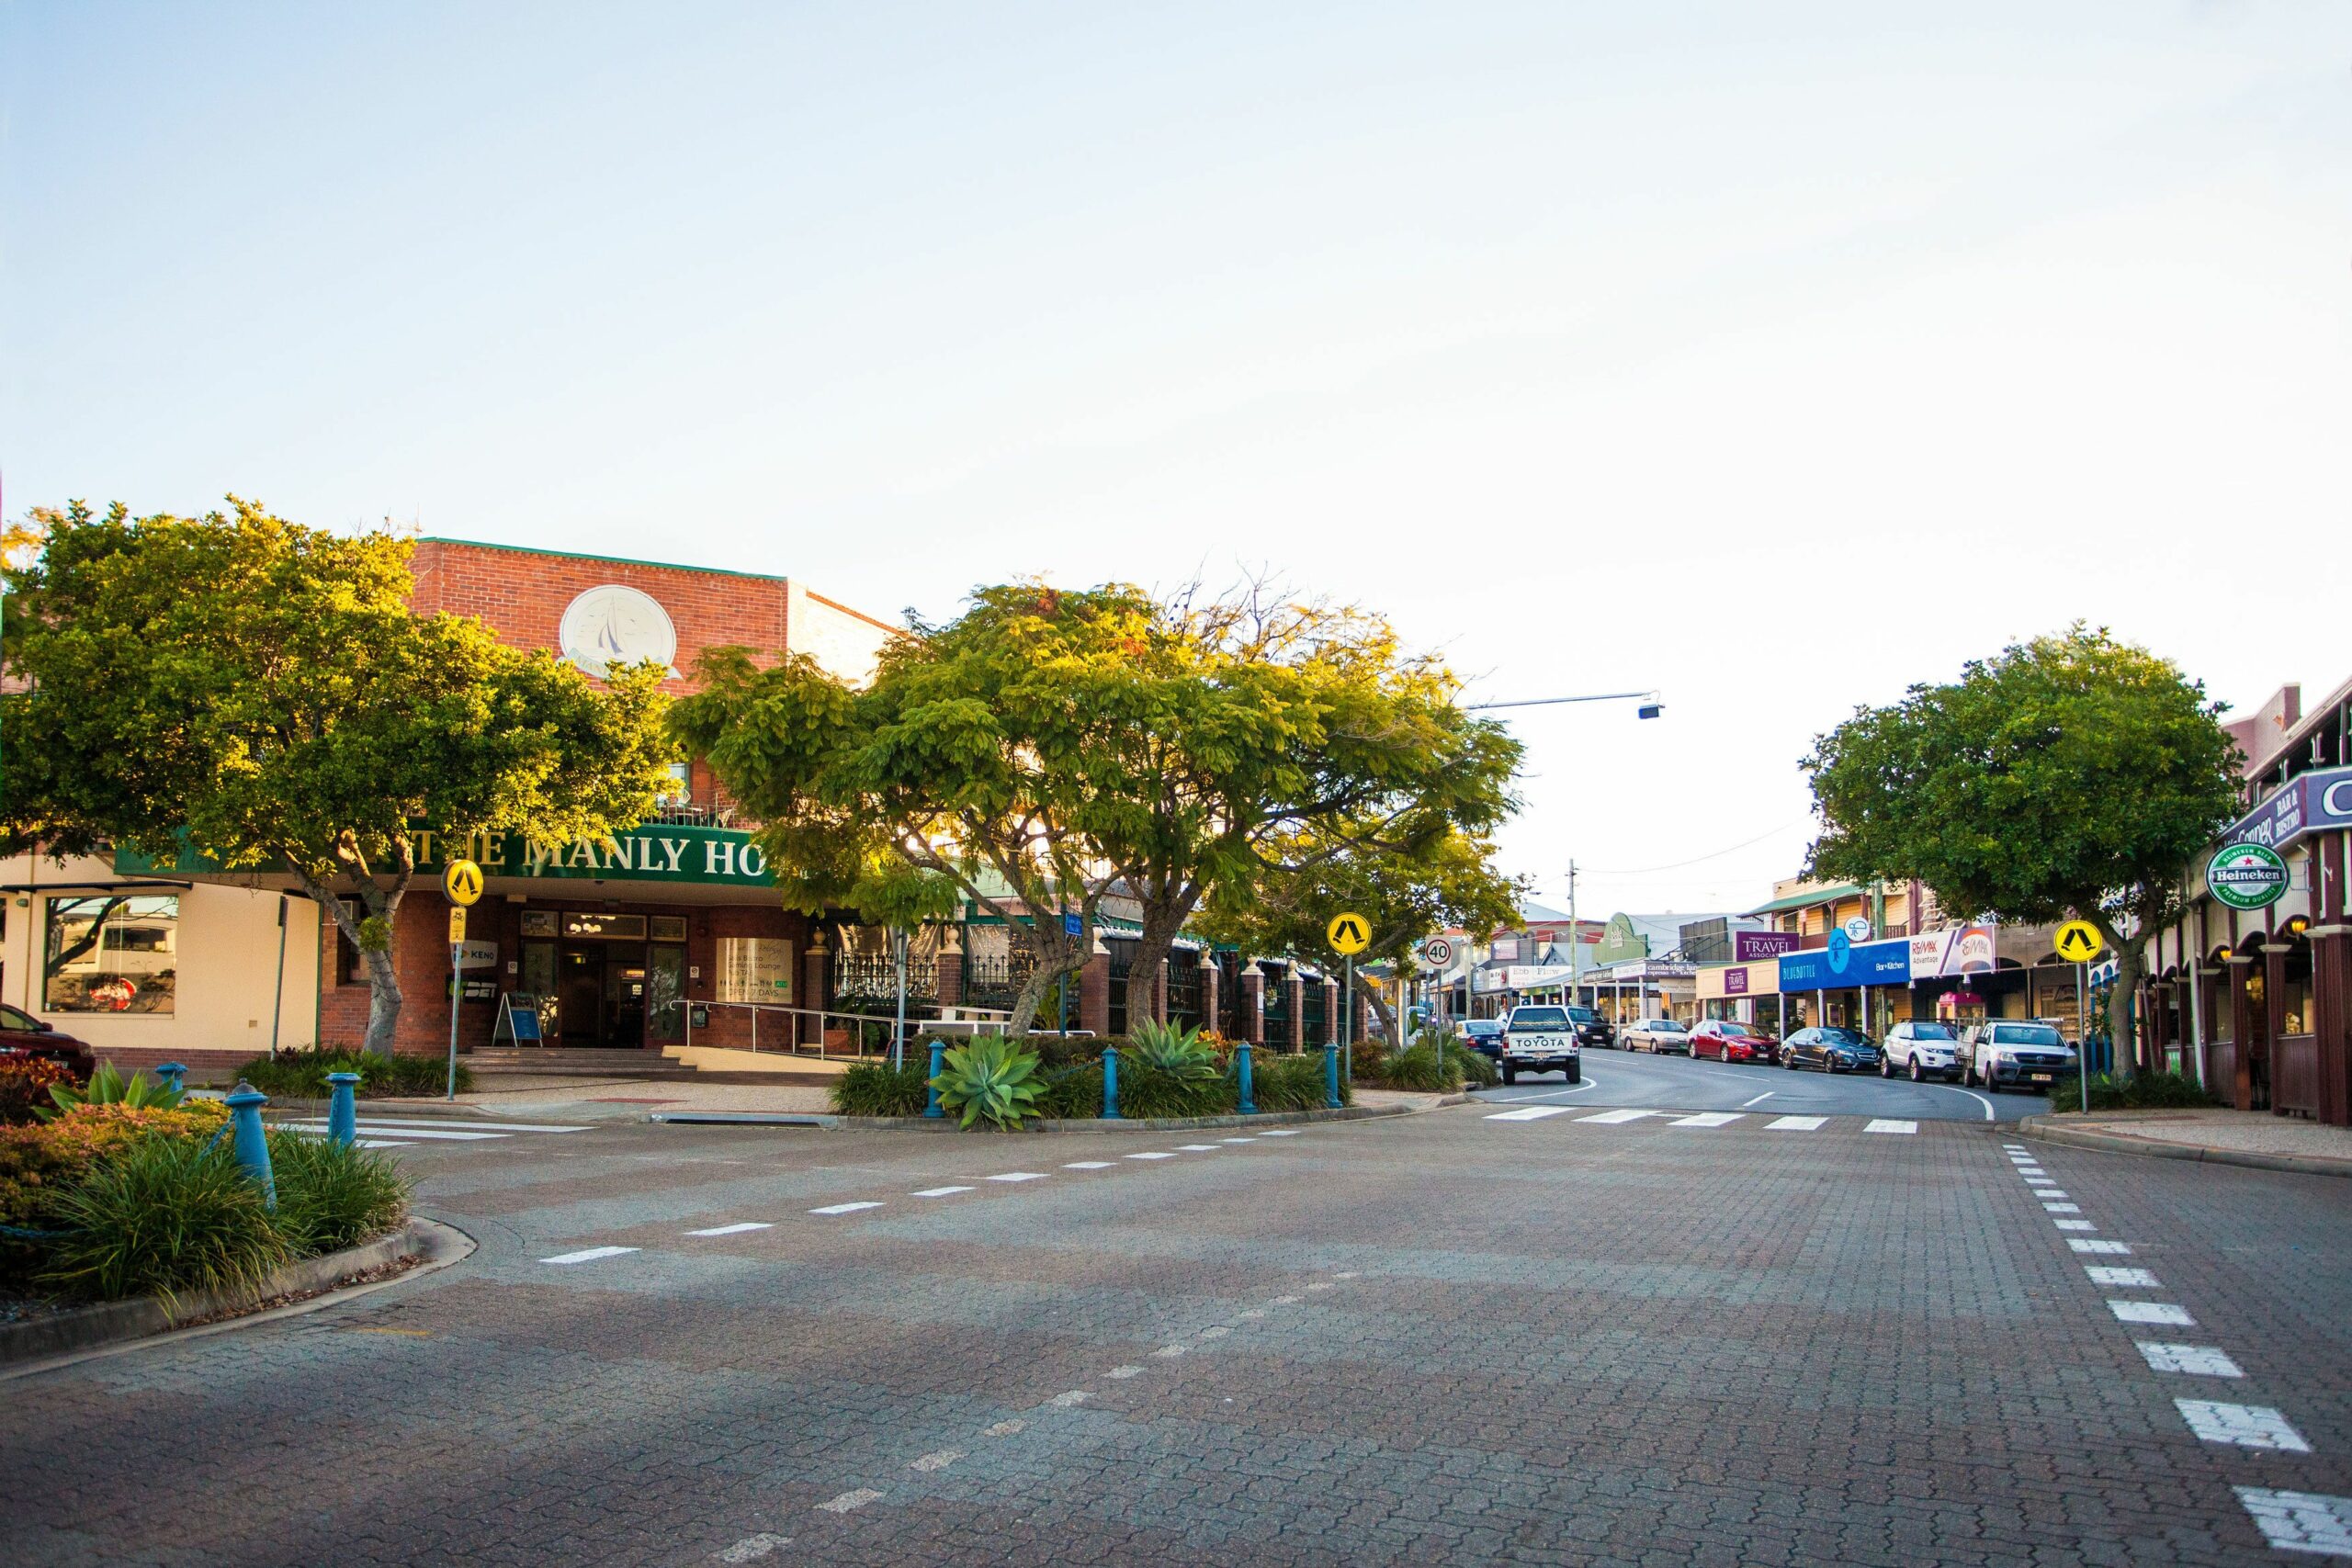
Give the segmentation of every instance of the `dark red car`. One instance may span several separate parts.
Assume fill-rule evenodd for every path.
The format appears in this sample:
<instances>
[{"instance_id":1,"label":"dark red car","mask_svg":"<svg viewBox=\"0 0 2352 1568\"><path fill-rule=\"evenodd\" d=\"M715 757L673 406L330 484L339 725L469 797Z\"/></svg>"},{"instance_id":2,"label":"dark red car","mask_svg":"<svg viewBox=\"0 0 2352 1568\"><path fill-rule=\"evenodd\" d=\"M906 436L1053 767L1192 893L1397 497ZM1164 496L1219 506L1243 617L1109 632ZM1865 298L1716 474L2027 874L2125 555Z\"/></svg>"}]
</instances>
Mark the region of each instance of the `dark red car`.
<instances>
[{"instance_id":1,"label":"dark red car","mask_svg":"<svg viewBox=\"0 0 2352 1568\"><path fill-rule=\"evenodd\" d=\"M1692 1027L1690 1051L1693 1059L1711 1057L1732 1063L1774 1064L1778 1058L1778 1045L1771 1036L1754 1027L1736 1020L1702 1020Z\"/></svg>"},{"instance_id":2,"label":"dark red car","mask_svg":"<svg viewBox=\"0 0 2352 1568\"><path fill-rule=\"evenodd\" d=\"M36 1057L60 1062L85 1080L96 1066L90 1047L79 1039L62 1032L14 1007L0 1005L0 1057Z\"/></svg>"}]
</instances>

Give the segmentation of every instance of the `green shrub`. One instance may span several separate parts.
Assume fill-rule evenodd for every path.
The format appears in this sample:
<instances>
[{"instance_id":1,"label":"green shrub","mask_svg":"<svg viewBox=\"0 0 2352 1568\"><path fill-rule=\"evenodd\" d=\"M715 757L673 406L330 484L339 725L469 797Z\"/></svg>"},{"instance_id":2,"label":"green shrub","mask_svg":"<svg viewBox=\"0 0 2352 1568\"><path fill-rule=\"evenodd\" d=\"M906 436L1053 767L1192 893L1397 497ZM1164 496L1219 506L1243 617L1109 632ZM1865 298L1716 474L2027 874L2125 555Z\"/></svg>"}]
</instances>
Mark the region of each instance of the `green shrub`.
<instances>
[{"instance_id":1,"label":"green shrub","mask_svg":"<svg viewBox=\"0 0 2352 1568\"><path fill-rule=\"evenodd\" d=\"M1017 1129L1023 1120L1035 1113L1035 1102L1043 1084L1038 1079L1039 1058L1034 1051L1001 1036L978 1038L944 1052L942 1072L931 1082L938 1088L943 1106L966 1130L981 1121L1006 1131Z\"/></svg>"},{"instance_id":2,"label":"green shrub","mask_svg":"<svg viewBox=\"0 0 2352 1568\"><path fill-rule=\"evenodd\" d=\"M1042 1066L1048 1069L1098 1064L1106 1046L1117 1045L1124 1052L1129 1042L1124 1037L1095 1037L1040 1034L1026 1037L1025 1043L1038 1054Z\"/></svg>"},{"instance_id":3,"label":"green shrub","mask_svg":"<svg viewBox=\"0 0 2352 1568\"><path fill-rule=\"evenodd\" d=\"M2222 1103L2188 1076L2172 1073L2148 1073L2120 1079L2100 1072L2090 1077L2087 1107L2092 1111L2207 1108ZM2070 1073L2058 1078L2049 1089L2049 1103L2054 1111L2082 1111L2084 1089L2079 1077Z\"/></svg>"},{"instance_id":4,"label":"green shrub","mask_svg":"<svg viewBox=\"0 0 2352 1568\"><path fill-rule=\"evenodd\" d=\"M267 1134L277 1203L274 1221L290 1253L303 1256L336 1251L390 1231L406 1217L412 1183L387 1155L307 1134L274 1130Z\"/></svg>"},{"instance_id":5,"label":"green shrub","mask_svg":"<svg viewBox=\"0 0 2352 1568\"><path fill-rule=\"evenodd\" d=\"M1200 1031L1146 1021L1132 1029L1129 1046L1120 1054L1123 1071L1131 1064L1182 1082L1206 1082L1218 1077L1222 1067L1216 1052Z\"/></svg>"},{"instance_id":6,"label":"green shrub","mask_svg":"<svg viewBox=\"0 0 2352 1568\"><path fill-rule=\"evenodd\" d=\"M1381 1083L1390 1089L1427 1092L1452 1092L1460 1089L1464 1081L1465 1047L1451 1043L1444 1049L1442 1067L1436 1043L1425 1036L1412 1046L1389 1059L1385 1065Z\"/></svg>"},{"instance_id":7,"label":"green shrub","mask_svg":"<svg viewBox=\"0 0 2352 1568\"><path fill-rule=\"evenodd\" d=\"M143 1141L157 1138L206 1140L217 1134L229 1114L217 1101L191 1100L174 1111L133 1108L118 1103L79 1106L45 1122L0 1128L0 1225L36 1230L50 1228L52 1203L103 1163ZM0 1235L0 1280L28 1282L42 1265L42 1243L36 1238Z\"/></svg>"},{"instance_id":8,"label":"green shrub","mask_svg":"<svg viewBox=\"0 0 2352 1568\"><path fill-rule=\"evenodd\" d=\"M1495 1062L1461 1042L1449 1043L1446 1053L1449 1064L1458 1057L1461 1064L1461 1077L1464 1086L1480 1088L1497 1086L1500 1080L1499 1069Z\"/></svg>"},{"instance_id":9,"label":"green shrub","mask_svg":"<svg viewBox=\"0 0 2352 1568\"><path fill-rule=\"evenodd\" d=\"M322 1049L280 1052L274 1060L266 1055L250 1059L238 1069L239 1078L273 1098L327 1099L331 1090L327 1075L338 1072L358 1072L362 1080L356 1087L360 1098L442 1094L447 1087L447 1060L442 1055L386 1055L357 1050ZM469 1066L460 1059L457 1068L457 1091L469 1092L475 1079Z\"/></svg>"},{"instance_id":10,"label":"green shrub","mask_svg":"<svg viewBox=\"0 0 2352 1568\"><path fill-rule=\"evenodd\" d=\"M1038 1116L1054 1119L1096 1119L1102 1114L1103 1073L1099 1061L1046 1068L1035 1109Z\"/></svg>"},{"instance_id":11,"label":"green shrub","mask_svg":"<svg viewBox=\"0 0 2352 1568\"><path fill-rule=\"evenodd\" d=\"M42 1122L84 1104L105 1105L118 1104L135 1109L171 1110L181 1103L186 1091L162 1079L152 1080L137 1071L126 1081L111 1062L100 1062L86 1086L77 1086L69 1081L51 1084L49 1091L53 1106L35 1109L33 1114Z\"/></svg>"},{"instance_id":12,"label":"green shrub","mask_svg":"<svg viewBox=\"0 0 2352 1568\"><path fill-rule=\"evenodd\" d=\"M1325 1065L1320 1053L1295 1055L1269 1053L1261 1050L1252 1052L1253 1100L1261 1111L1302 1111L1325 1108L1328 1103ZM1341 1084L1343 1103L1351 1100L1351 1086Z\"/></svg>"},{"instance_id":13,"label":"green shrub","mask_svg":"<svg viewBox=\"0 0 2352 1568\"><path fill-rule=\"evenodd\" d=\"M850 1066L828 1087L830 1108L837 1114L859 1116L920 1116L927 1107L929 1077L927 1067L928 1047L918 1055L910 1047L905 1066L894 1068L887 1059L862 1061Z\"/></svg>"},{"instance_id":14,"label":"green shrub","mask_svg":"<svg viewBox=\"0 0 2352 1568\"><path fill-rule=\"evenodd\" d=\"M77 1185L59 1194L49 1205L49 1223L64 1234L47 1243L42 1282L63 1292L110 1299L153 1293L171 1303L180 1292L256 1284L288 1258L288 1244L264 1205L263 1193L244 1175L225 1145L169 1137L150 1137L134 1144L96 1168Z\"/></svg>"}]
</instances>

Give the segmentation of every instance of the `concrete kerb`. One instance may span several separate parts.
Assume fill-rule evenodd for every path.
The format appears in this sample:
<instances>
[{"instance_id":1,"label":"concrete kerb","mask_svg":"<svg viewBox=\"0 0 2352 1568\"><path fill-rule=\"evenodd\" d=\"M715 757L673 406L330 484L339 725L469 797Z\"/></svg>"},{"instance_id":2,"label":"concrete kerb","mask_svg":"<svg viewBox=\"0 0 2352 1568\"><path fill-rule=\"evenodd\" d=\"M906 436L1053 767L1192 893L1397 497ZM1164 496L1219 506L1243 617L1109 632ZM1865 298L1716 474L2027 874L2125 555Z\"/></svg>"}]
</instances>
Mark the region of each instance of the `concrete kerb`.
<instances>
[{"instance_id":1,"label":"concrete kerb","mask_svg":"<svg viewBox=\"0 0 2352 1568\"><path fill-rule=\"evenodd\" d=\"M188 1293L168 1309L158 1297L101 1303L0 1326L0 1381L6 1381L148 1345L166 1343L312 1312L429 1274L463 1259L476 1248L474 1239L455 1226L417 1215L400 1229L356 1247L289 1263L255 1287L239 1291ZM335 1280L379 1269L413 1253L424 1259L415 1267L391 1277L333 1290ZM321 1293L272 1310L222 1317L272 1298L306 1292Z\"/></svg>"},{"instance_id":2,"label":"concrete kerb","mask_svg":"<svg viewBox=\"0 0 2352 1568\"><path fill-rule=\"evenodd\" d=\"M2048 1115L2024 1117L2018 1124L2020 1134L2072 1147L2160 1158L2220 1164L2287 1173L2352 1177L2352 1161L2325 1156L2265 1153L2117 1134L2093 1128L2061 1125Z\"/></svg>"},{"instance_id":3,"label":"concrete kerb","mask_svg":"<svg viewBox=\"0 0 2352 1568\"><path fill-rule=\"evenodd\" d=\"M1035 1134L1091 1134L1125 1130L1152 1133L1238 1128L1254 1126L1358 1121L1403 1115L1467 1102L1468 1094L1443 1096L1429 1106L1351 1106L1299 1111L1266 1111L1246 1116L1237 1113L1194 1118L1139 1119L1057 1119L1029 1123L1019 1131ZM948 1134L963 1131L955 1117L863 1117L824 1113L692 1111L648 1112L649 1122L701 1125L791 1126L830 1131L910 1131Z\"/></svg>"}]
</instances>

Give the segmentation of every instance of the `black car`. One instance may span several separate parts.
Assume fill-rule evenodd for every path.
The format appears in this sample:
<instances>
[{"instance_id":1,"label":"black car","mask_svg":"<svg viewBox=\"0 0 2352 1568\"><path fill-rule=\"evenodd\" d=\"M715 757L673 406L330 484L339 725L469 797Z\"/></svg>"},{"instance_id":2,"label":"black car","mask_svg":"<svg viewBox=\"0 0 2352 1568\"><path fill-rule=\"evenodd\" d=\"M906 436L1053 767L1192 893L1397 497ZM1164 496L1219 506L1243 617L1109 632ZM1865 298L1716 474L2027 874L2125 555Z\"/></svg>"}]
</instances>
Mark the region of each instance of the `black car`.
<instances>
[{"instance_id":1,"label":"black car","mask_svg":"<svg viewBox=\"0 0 2352 1568\"><path fill-rule=\"evenodd\" d=\"M1860 1031L1837 1026L1802 1028L1781 1043L1781 1064L1792 1071L1802 1066L1817 1066L1827 1072L1878 1069L1882 1054Z\"/></svg>"},{"instance_id":2,"label":"black car","mask_svg":"<svg viewBox=\"0 0 2352 1568\"><path fill-rule=\"evenodd\" d=\"M1565 1010L1580 1044L1589 1047L1611 1047L1618 1042L1615 1028L1593 1009L1572 1005Z\"/></svg>"},{"instance_id":3,"label":"black car","mask_svg":"<svg viewBox=\"0 0 2352 1568\"><path fill-rule=\"evenodd\" d=\"M1499 1058L1504 1036L1503 1022L1498 1019L1470 1019L1463 1021L1460 1027L1461 1038L1478 1053L1491 1059Z\"/></svg>"},{"instance_id":4,"label":"black car","mask_svg":"<svg viewBox=\"0 0 2352 1568\"><path fill-rule=\"evenodd\" d=\"M61 1063L86 1081L96 1065L88 1044L14 1007L0 1005L0 1058L40 1058Z\"/></svg>"}]
</instances>

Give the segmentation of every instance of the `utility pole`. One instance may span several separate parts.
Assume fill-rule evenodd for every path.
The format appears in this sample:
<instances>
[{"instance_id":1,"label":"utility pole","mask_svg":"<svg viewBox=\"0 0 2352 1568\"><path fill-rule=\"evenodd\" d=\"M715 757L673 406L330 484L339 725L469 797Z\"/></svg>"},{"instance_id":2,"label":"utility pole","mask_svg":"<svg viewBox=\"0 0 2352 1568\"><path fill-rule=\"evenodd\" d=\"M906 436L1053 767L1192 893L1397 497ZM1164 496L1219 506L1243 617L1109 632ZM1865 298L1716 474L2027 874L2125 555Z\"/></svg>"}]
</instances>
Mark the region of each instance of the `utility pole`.
<instances>
[{"instance_id":1,"label":"utility pole","mask_svg":"<svg viewBox=\"0 0 2352 1568\"><path fill-rule=\"evenodd\" d=\"M1578 979L1580 969L1581 938L1577 915L1577 866L1572 858L1568 866L1568 897L1570 926L1571 976L1568 998L1570 1005L1578 1005Z\"/></svg>"}]
</instances>

